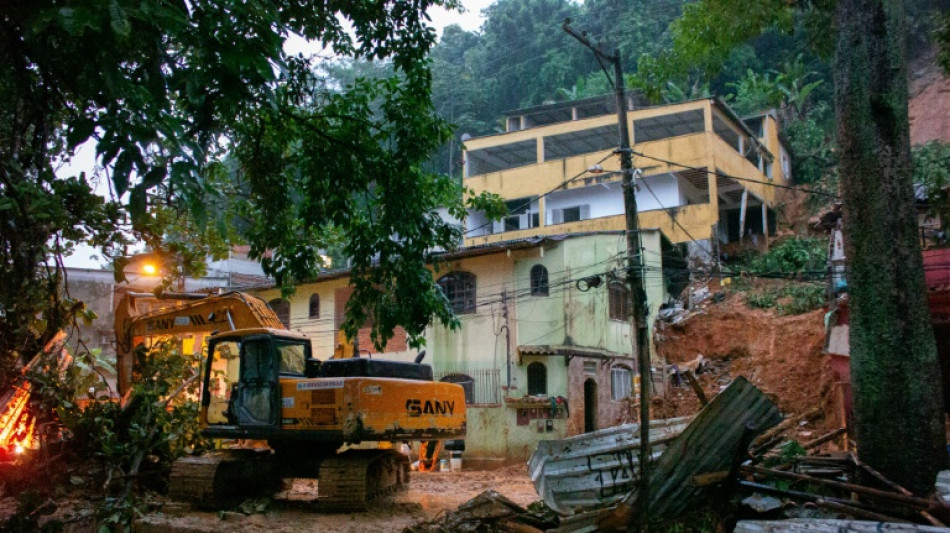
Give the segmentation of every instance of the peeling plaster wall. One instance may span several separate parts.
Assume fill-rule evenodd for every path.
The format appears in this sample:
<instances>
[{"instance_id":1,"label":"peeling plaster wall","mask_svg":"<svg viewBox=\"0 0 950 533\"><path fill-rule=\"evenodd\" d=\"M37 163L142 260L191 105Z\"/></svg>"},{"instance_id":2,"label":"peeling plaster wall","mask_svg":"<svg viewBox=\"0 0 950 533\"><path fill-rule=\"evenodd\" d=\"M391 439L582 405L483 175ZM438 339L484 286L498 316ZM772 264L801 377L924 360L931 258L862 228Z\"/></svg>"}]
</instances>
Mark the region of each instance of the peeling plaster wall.
<instances>
[{"instance_id":1,"label":"peeling plaster wall","mask_svg":"<svg viewBox=\"0 0 950 533\"><path fill-rule=\"evenodd\" d=\"M463 327L457 331L434 325L426 331L426 362L432 365L435 373L460 372L479 377L478 371L498 373L492 402L468 405L468 434L466 438L466 460L494 462L526 460L540 439L561 438L584 431L584 380L592 376L598 384L597 427L609 427L620 417L623 402L611 400L610 366L617 363L635 369L629 322L608 319L607 272L616 270L622 264L617 259L627 250L623 233L614 233L573 237L543 246L456 260L440 265L437 277L458 269L476 275L476 313L459 315ZM348 286L348 279L333 279L300 285L291 300L291 327L311 337L316 355L322 359L330 356L335 342L333 296L336 290ZM537 418L519 426L519 407L504 401L507 379L503 290L506 294L510 337L511 387L506 393L516 400L527 394L527 365L534 361L546 365L548 395L567 397L571 418L561 415L551 419L551 432L544 417L539 433ZM626 355L612 360L575 357L568 363L562 355L517 355L519 346L568 345ZM642 239L649 271L660 266L660 232L643 230ZM548 270L549 292L547 296L530 295L530 270L536 265L542 265ZM665 293L658 274L648 274L645 282L651 309L658 307ZM603 284L584 293L577 288L576 280L598 274ZM308 318L309 298L312 293L320 294L321 306L319 319ZM411 360L416 350L372 355L376 358ZM583 361L595 361L598 370L591 376L585 373ZM256 293L266 300L277 297L280 291L272 289Z\"/></svg>"}]
</instances>

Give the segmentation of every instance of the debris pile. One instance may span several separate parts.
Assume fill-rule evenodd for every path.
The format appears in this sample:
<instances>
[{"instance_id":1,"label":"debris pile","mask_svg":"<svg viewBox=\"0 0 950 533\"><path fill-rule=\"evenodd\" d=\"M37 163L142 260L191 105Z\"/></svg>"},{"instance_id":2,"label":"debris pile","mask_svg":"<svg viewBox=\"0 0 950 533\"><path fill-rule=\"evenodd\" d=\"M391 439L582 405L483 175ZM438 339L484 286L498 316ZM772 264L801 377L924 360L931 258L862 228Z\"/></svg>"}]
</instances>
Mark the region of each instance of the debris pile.
<instances>
[{"instance_id":1,"label":"debris pile","mask_svg":"<svg viewBox=\"0 0 950 533\"><path fill-rule=\"evenodd\" d=\"M557 526L557 518L549 513L529 511L493 490L489 490L462 504L454 511L440 514L436 519L406 528L403 533L459 533L492 531L507 533L539 533Z\"/></svg>"},{"instance_id":2,"label":"debris pile","mask_svg":"<svg viewBox=\"0 0 950 533\"><path fill-rule=\"evenodd\" d=\"M695 415L702 407L702 402L682 369L702 355L702 364L693 374L706 399L715 396L737 376L742 375L774 400L784 414L794 415L810 411L817 407L834 414L832 387L833 379L828 356L823 352L825 337L823 310L798 315L778 316L770 311L748 307L739 295L733 294L721 303L705 305L701 312L675 324L658 320L655 333L657 356L669 365L666 392L654 398L652 418L659 418ZM819 431L835 423L819 421L819 425L808 430Z\"/></svg>"}]
</instances>

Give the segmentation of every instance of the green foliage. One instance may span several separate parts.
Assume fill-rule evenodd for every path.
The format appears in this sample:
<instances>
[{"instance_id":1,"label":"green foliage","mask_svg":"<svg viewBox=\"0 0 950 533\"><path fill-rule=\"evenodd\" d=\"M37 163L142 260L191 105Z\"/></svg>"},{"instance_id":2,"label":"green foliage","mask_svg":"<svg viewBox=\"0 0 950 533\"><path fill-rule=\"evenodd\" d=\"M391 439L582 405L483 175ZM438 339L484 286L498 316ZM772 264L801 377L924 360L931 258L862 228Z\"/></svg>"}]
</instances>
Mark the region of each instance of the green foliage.
<instances>
[{"instance_id":1,"label":"green foliage","mask_svg":"<svg viewBox=\"0 0 950 533\"><path fill-rule=\"evenodd\" d=\"M913 178L915 186L921 188L931 212L941 214L942 224L946 227L950 213L950 196L948 196L947 188L950 184L950 144L943 143L936 141L931 141L924 145L912 148Z\"/></svg>"},{"instance_id":2,"label":"green foliage","mask_svg":"<svg viewBox=\"0 0 950 533\"><path fill-rule=\"evenodd\" d=\"M773 308L776 304L776 298L774 294L770 292L760 291L756 291L746 294L746 302L750 307L757 308Z\"/></svg>"},{"instance_id":3,"label":"green foliage","mask_svg":"<svg viewBox=\"0 0 950 533\"><path fill-rule=\"evenodd\" d=\"M125 405L110 401L107 395L98 398L90 397L85 393L90 377L106 369L99 361L94 367L76 362L64 369L56 360L42 361L37 370L29 376L40 399L39 410L49 418L52 414L65 428L70 450L82 457L99 461L104 469L104 479L95 485L104 487L104 500L98 511L100 522L111 530L128 528L134 515L139 512L143 504L134 487L143 486L158 490L173 461L184 454L209 448L210 442L199 435L197 394L199 381L190 378L197 375L199 357L185 356L172 344L162 343L147 351L141 348L136 352L138 375ZM92 401L84 410L79 407L77 399L85 397Z\"/></svg>"},{"instance_id":4,"label":"green foliage","mask_svg":"<svg viewBox=\"0 0 950 533\"><path fill-rule=\"evenodd\" d=\"M747 263L745 268L757 274L768 273L783 273L781 274L822 272L826 269L827 253L827 242L822 238L794 236L780 241L771 247L767 252L751 258Z\"/></svg>"},{"instance_id":5,"label":"green foliage","mask_svg":"<svg viewBox=\"0 0 950 533\"><path fill-rule=\"evenodd\" d=\"M793 315L805 313L812 311L821 307L825 304L826 290L824 284L808 283L789 283L784 286L781 291L782 300L777 306L778 313L782 315Z\"/></svg>"},{"instance_id":6,"label":"green foliage","mask_svg":"<svg viewBox=\"0 0 950 533\"><path fill-rule=\"evenodd\" d=\"M834 146L833 114L829 105L821 102L800 119L786 124L784 130L792 156L792 176L797 183L818 184L825 182L836 183L837 177L836 167L837 163Z\"/></svg>"},{"instance_id":7,"label":"green foliage","mask_svg":"<svg viewBox=\"0 0 950 533\"><path fill-rule=\"evenodd\" d=\"M454 245L459 234L433 214L439 205L464 218L464 196L446 177L423 171L424 161L447 138L448 128L432 114L430 72L425 58L436 37L424 10L433 5L457 8L456 0L371 2L347 2L316 6L280 0L166 2L131 0L58 2L15 0L0 5L0 31L6 44L0 53L0 276L9 281L0 288L0 382L9 376L16 358L28 359L49 337L83 312L82 305L61 298L62 258L79 241L102 247L107 257L116 257L126 237L137 237L182 265L178 270L199 274L204 257L219 255L242 236L250 239L256 257L268 256L264 267L290 291L293 283L313 277L321 268L316 248L333 249L345 238L347 253L357 265L356 301L380 320L377 338L384 341L395 321L403 320L415 337L434 314L451 322L451 311L426 278L424 251ZM105 168L113 198L107 201L95 194L87 177L57 177L54 166L86 141L94 141L98 164ZM348 79L333 65L284 53L284 40L294 33L324 46L340 56L382 64Z\"/></svg>"},{"instance_id":8,"label":"green foliage","mask_svg":"<svg viewBox=\"0 0 950 533\"><path fill-rule=\"evenodd\" d=\"M934 37L939 47L938 58L938 62L943 69L945 73L950 73L950 14L945 14L939 18L940 24L934 33Z\"/></svg>"}]
</instances>

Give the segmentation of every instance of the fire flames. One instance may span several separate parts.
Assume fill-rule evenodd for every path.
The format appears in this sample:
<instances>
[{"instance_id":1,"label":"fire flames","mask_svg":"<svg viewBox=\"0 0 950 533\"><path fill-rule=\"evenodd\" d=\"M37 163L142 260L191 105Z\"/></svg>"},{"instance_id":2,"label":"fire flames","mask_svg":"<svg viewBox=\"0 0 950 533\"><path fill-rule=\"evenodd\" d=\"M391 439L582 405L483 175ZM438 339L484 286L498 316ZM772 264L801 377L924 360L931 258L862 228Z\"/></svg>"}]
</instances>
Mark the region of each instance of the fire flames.
<instances>
[{"instance_id":1,"label":"fire flames","mask_svg":"<svg viewBox=\"0 0 950 533\"><path fill-rule=\"evenodd\" d=\"M33 448L35 428L35 419L31 414L28 408L31 386L27 381L10 389L0 397L0 404L4 404L0 413L0 460L13 460L28 450Z\"/></svg>"}]
</instances>

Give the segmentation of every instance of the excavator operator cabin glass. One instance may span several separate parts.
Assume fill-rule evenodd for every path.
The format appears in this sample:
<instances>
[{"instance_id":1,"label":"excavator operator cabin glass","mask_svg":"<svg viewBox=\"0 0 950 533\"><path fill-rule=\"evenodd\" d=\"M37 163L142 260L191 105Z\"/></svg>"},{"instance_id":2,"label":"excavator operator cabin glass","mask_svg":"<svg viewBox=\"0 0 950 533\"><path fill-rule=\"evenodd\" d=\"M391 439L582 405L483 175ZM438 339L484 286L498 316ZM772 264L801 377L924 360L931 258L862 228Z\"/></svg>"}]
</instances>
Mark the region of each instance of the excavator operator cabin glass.
<instances>
[{"instance_id":1,"label":"excavator operator cabin glass","mask_svg":"<svg viewBox=\"0 0 950 533\"><path fill-rule=\"evenodd\" d=\"M242 344L241 373L239 395L236 411L238 425L271 425L276 423L276 406L274 399L277 383L278 364L275 358L276 352L271 349L272 344L269 338L246 339Z\"/></svg>"},{"instance_id":2,"label":"excavator operator cabin glass","mask_svg":"<svg viewBox=\"0 0 950 533\"><path fill-rule=\"evenodd\" d=\"M306 347L304 343L289 341L277 341L277 349L280 355L280 374L304 375L305 371Z\"/></svg>"},{"instance_id":3,"label":"excavator operator cabin glass","mask_svg":"<svg viewBox=\"0 0 950 533\"><path fill-rule=\"evenodd\" d=\"M227 416L228 404L233 387L237 384L239 377L239 344L235 341L222 341L214 344L210 376L208 382L208 388L210 395L210 403L208 408L207 423L212 424L225 424L229 423Z\"/></svg>"}]
</instances>

